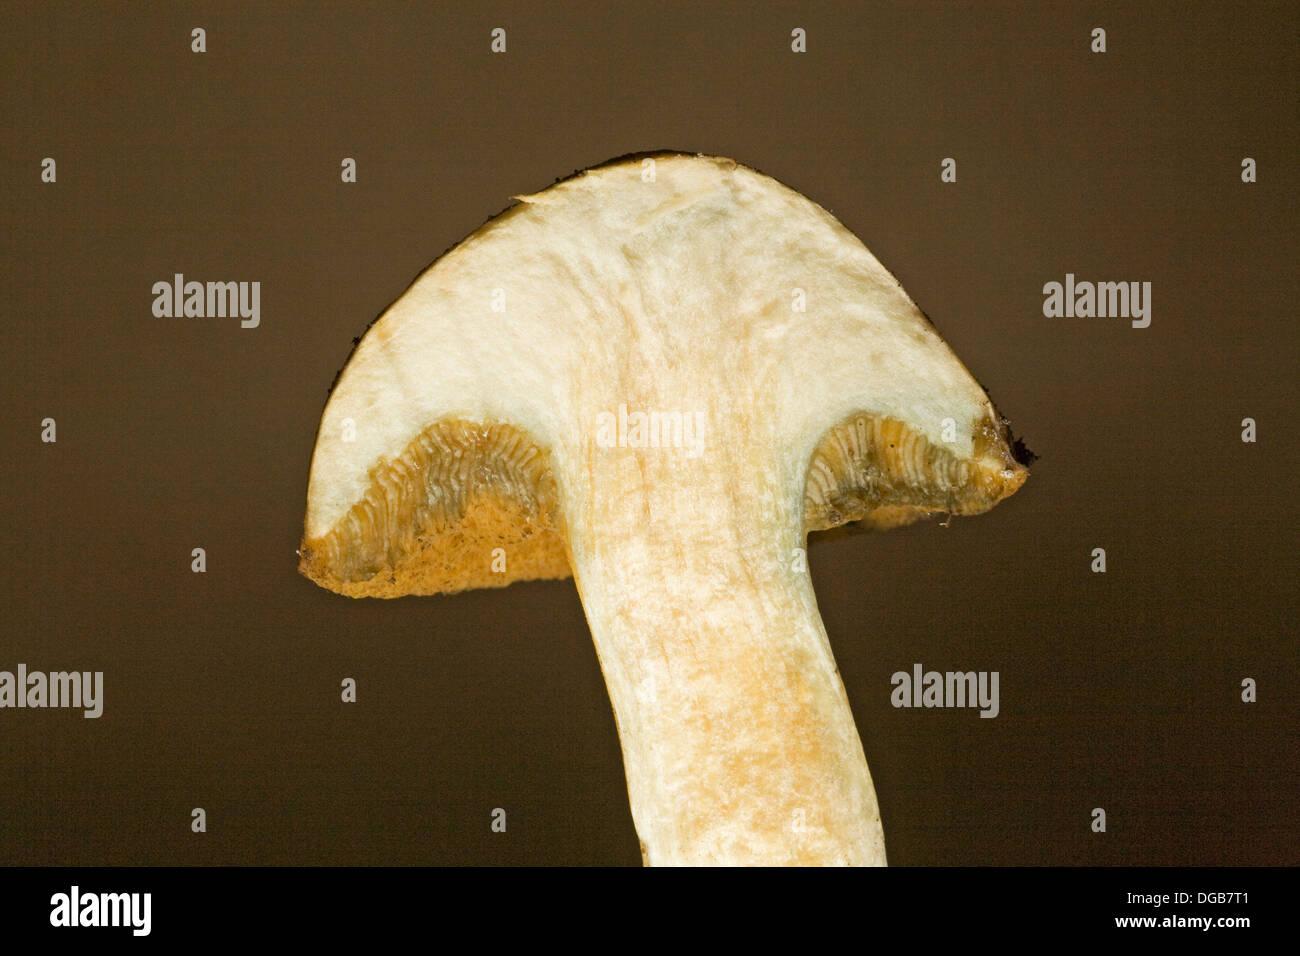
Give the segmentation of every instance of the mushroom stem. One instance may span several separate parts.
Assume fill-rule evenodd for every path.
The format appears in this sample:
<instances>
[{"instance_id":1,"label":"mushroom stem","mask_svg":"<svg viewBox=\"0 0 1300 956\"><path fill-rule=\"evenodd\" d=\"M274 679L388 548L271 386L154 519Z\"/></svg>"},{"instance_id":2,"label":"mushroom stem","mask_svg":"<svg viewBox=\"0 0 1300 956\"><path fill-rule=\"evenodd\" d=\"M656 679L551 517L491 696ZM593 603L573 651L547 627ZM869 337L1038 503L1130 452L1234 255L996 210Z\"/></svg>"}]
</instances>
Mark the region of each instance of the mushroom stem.
<instances>
[{"instance_id":1,"label":"mushroom stem","mask_svg":"<svg viewBox=\"0 0 1300 956\"><path fill-rule=\"evenodd\" d=\"M754 444L711 445L695 460L678 449L590 448L579 486L568 502L571 560L619 728L633 815L646 864L885 864L883 833L870 774L805 567L795 553L805 545L802 480L789 481L779 461L766 461Z\"/></svg>"}]
</instances>

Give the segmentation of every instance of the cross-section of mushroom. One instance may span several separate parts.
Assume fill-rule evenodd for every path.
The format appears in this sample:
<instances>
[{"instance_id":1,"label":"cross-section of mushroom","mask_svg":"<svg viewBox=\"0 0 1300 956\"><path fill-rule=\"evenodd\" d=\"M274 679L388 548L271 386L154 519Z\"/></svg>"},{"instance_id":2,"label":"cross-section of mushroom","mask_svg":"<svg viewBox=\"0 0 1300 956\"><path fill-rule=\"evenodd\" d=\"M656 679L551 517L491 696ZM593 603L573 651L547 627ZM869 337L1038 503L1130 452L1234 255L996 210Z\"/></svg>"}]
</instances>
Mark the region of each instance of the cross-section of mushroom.
<instances>
[{"instance_id":1,"label":"cross-section of mushroom","mask_svg":"<svg viewBox=\"0 0 1300 956\"><path fill-rule=\"evenodd\" d=\"M894 279L859 241L826 211L795 191L730 159L659 153L598 167L532 195L483 227L431 266L364 336L334 388L320 425L311 471L300 569L319 585L349 596L432 594L535 578L575 577L607 685L623 749L632 812L647 864L884 864L878 801L801 554L808 532L855 521L886 529L931 513L977 515L1017 490L1028 475L986 395Z\"/></svg>"}]
</instances>

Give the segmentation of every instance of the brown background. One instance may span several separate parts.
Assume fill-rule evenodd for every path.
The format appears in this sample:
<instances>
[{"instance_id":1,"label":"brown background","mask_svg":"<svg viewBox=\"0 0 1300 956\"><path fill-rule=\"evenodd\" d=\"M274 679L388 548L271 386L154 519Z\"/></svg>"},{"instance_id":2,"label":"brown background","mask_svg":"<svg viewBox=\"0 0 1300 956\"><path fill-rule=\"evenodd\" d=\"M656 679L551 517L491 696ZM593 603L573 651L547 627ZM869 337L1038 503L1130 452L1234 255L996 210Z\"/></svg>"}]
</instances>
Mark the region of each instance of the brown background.
<instances>
[{"instance_id":1,"label":"brown background","mask_svg":"<svg viewBox=\"0 0 1300 956\"><path fill-rule=\"evenodd\" d=\"M897 276L1041 459L1018 496L980 519L815 542L810 556L818 597L878 789L892 864L1284 864L1297 862L1296 591L1297 14L1296 4L483 5L469 13L434 4L6 4L2 86L5 542L0 668L104 670L105 713L0 710L0 863L640 863L609 702L572 582L533 583L445 598L351 601L316 588L294 571L310 457L326 390L359 332L434 258L522 193L625 152L669 147L730 156L780 179L833 211ZM1001 672L1001 715L891 708L889 676L913 665ZM197 280L260 280L263 322L153 318L151 285L177 272ZM1041 286L1069 272L1085 280L1151 280L1154 321L1043 318ZM508 29L508 54L488 53L493 26ZM1089 53L1091 27L1107 28L1109 53ZM342 157L358 159L359 183L339 183ZM359 703L339 703L342 677L358 679ZM1107 548L1109 573L1089 573L1091 548ZM808 30L808 54L788 51L793 26ZM1241 157L1259 161L1259 183L1240 182ZM39 182L42 157L57 158L58 184ZM958 183L940 184L939 161L957 158ZM489 832L491 808L508 809L508 833ZM209 52L189 53L189 29L202 25ZM43 417L58 420L57 445L38 441ZM1259 421L1258 444L1238 440L1244 416ZM1240 702L1239 681L1257 678L1259 703ZM209 833L189 832L194 806L207 808ZM191 548L207 549L208 573L190 573ZM1108 833L1090 833L1090 810L1107 809Z\"/></svg>"}]
</instances>

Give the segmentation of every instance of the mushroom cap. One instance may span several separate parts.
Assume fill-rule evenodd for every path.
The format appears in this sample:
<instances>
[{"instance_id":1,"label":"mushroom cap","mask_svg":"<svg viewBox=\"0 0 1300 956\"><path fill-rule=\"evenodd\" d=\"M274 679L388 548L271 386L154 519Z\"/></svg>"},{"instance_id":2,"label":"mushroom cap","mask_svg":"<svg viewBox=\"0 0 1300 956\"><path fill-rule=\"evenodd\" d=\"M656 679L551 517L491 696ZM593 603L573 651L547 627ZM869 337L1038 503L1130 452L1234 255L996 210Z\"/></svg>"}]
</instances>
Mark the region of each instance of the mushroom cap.
<instances>
[{"instance_id":1,"label":"mushroom cap","mask_svg":"<svg viewBox=\"0 0 1300 956\"><path fill-rule=\"evenodd\" d=\"M729 159L663 152L594 167L521 200L434 262L368 330L337 380L323 414L311 468L300 570L321 585L353 597L425 594L568 576L571 556L566 525L590 503L573 498L603 416L656 409L677 429L675 415L700 414L708 430L703 456L731 441L751 443L754 453L733 447L718 460L774 470L804 495L804 531L852 522L887 529L935 512L975 515L1016 491L1028 474L1012 452L1006 427L984 392L893 277L853 234L817 204L775 180Z\"/></svg>"}]
</instances>

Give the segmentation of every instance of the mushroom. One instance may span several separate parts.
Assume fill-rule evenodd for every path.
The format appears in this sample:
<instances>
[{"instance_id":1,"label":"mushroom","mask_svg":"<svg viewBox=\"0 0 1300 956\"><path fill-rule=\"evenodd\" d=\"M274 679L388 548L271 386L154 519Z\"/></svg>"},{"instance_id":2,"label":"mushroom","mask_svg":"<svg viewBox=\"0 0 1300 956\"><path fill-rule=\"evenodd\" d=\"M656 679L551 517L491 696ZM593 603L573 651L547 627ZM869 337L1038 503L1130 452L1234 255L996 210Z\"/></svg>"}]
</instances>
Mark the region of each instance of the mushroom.
<instances>
[{"instance_id":1,"label":"mushroom","mask_svg":"<svg viewBox=\"0 0 1300 956\"><path fill-rule=\"evenodd\" d=\"M612 161L525 197L432 264L367 332L336 381L320 424L310 475L300 571L321 586L352 597L442 593L573 574L605 678L623 752L631 808L645 864L879 864L886 859L876 794L803 558L808 532L852 522L882 530L932 514L977 515L1017 490L1027 475L990 400L899 285L855 236L819 205L772 179L729 159L662 152Z\"/></svg>"}]
</instances>

